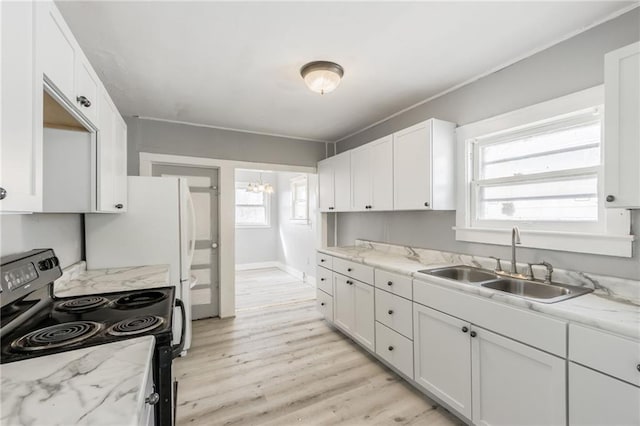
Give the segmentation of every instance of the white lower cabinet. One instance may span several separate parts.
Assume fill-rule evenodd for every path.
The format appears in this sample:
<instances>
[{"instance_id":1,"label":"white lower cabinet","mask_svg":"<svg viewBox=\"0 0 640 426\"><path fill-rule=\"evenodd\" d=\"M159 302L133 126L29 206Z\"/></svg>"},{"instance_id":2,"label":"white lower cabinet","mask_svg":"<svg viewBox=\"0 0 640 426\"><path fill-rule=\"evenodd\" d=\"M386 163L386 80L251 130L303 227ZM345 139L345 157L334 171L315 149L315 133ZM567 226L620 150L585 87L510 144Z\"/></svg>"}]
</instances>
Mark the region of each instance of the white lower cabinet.
<instances>
[{"instance_id":1,"label":"white lower cabinet","mask_svg":"<svg viewBox=\"0 0 640 426\"><path fill-rule=\"evenodd\" d=\"M330 295L319 289L317 289L317 296L316 300L317 306L318 311L322 314L325 319L331 323L333 323L333 297Z\"/></svg>"},{"instance_id":2,"label":"white lower cabinet","mask_svg":"<svg viewBox=\"0 0 640 426\"><path fill-rule=\"evenodd\" d=\"M441 312L414 303L414 347L415 381L444 402L477 425L560 425L566 422L565 373L565 360L496 334Z\"/></svg>"},{"instance_id":3,"label":"white lower cabinet","mask_svg":"<svg viewBox=\"0 0 640 426\"><path fill-rule=\"evenodd\" d=\"M407 377L413 378L413 342L409 339L388 327L376 321L375 326L376 337L375 342L376 348L376 352L379 356L397 369Z\"/></svg>"},{"instance_id":4,"label":"white lower cabinet","mask_svg":"<svg viewBox=\"0 0 640 426\"><path fill-rule=\"evenodd\" d=\"M472 347L472 389L473 423L478 425L566 425L566 360L549 354L480 328L472 326L470 334Z\"/></svg>"},{"instance_id":5,"label":"white lower cabinet","mask_svg":"<svg viewBox=\"0 0 640 426\"><path fill-rule=\"evenodd\" d=\"M471 342L469 336L470 324L448 315L421 305L414 303L414 347L415 381L444 402L467 418L471 420Z\"/></svg>"},{"instance_id":6,"label":"white lower cabinet","mask_svg":"<svg viewBox=\"0 0 640 426\"><path fill-rule=\"evenodd\" d=\"M374 305L374 287L351 278L336 274L334 283L334 320L335 324L349 334L363 345L371 350L375 350Z\"/></svg>"},{"instance_id":7,"label":"white lower cabinet","mask_svg":"<svg viewBox=\"0 0 640 426\"><path fill-rule=\"evenodd\" d=\"M640 388L630 384L577 364L569 362L569 425L581 426L594 425L636 426L640 424Z\"/></svg>"}]
</instances>

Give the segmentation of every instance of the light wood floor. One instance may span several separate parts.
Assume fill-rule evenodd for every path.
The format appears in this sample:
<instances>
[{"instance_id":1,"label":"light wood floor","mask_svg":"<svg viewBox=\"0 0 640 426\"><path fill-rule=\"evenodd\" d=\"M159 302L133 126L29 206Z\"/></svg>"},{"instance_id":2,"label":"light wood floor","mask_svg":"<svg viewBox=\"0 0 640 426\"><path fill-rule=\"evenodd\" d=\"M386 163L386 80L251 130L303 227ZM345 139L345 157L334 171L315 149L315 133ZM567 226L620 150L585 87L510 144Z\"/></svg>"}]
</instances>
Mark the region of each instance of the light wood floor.
<instances>
[{"instance_id":1,"label":"light wood floor","mask_svg":"<svg viewBox=\"0 0 640 426\"><path fill-rule=\"evenodd\" d=\"M179 383L177 415L179 425L358 425L362 424L393 425L444 425L461 424L457 419L415 390L340 333L328 326L316 311L314 301L303 301L238 312L237 318L200 320L193 323L193 345L187 356L176 360L175 368Z\"/></svg>"},{"instance_id":2,"label":"light wood floor","mask_svg":"<svg viewBox=\"0 0 640 426\"><path fill-rule=\"evenodd\" d=\"M236 310L240 311L284 304L300 301L315 299L316 287L297 278L277 268L266 268L264 269L259 269L236 272Z\"/></svg>"}]
</instances>

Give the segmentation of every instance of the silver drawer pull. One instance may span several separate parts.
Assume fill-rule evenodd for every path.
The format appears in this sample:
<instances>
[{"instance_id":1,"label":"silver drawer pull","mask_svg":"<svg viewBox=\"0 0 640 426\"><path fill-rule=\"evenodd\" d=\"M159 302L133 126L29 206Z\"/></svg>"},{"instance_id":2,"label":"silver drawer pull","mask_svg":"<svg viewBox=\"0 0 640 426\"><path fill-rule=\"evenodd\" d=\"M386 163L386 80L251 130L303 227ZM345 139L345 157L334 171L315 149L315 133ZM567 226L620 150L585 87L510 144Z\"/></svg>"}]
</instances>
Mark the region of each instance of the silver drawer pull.
<instances>
[{"instance_id":1,"label":"silver drawer pull","mask_svg":"<svg viewBox=\"0 0 640 426\"><path fill-rule=\"evenodd\" d=\"M155 392L151 394L145 399L145 402L150 405L155 405L159 402L160 398L159 394Z\"/></svg>"}]
</instances>

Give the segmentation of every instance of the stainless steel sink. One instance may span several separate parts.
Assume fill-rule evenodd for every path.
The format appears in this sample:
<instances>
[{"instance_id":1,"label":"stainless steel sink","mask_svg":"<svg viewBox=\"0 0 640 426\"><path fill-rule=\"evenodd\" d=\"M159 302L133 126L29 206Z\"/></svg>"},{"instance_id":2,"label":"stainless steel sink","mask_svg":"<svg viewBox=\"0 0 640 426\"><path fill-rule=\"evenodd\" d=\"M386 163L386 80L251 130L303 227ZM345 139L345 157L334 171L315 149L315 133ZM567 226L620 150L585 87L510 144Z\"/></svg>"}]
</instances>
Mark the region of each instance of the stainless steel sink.
<instances>
[{"instance_id":1,"label":"stainless steel sink","mask_svg":"<svg viewBox=\"0 0 640 426\"><path fill-rule=\"evenodd\" d=\"M532 280L515 278L498 274L479 268L463 265L421 270L417 272L438 277L448 279L502 292L543 303L554 303L589 293L594 290L588 288L556 283L539 282Z\"/></svg>"},{"instance_id":2,"label":"stainless steel sink","mask_svg":"<svg viewBox=\"0 0 640 426\"><path fill-rule=\"evenodd\" d=\"M428 269L419 271L418 272L430 275L464 282L475 283L484 282L498 279L497 275L482 269L469 266L456 266L432 269Z\"/></svg>"},{"instance_id":3,"label":"stainless steel sink","mask_svg":"<svg viewBox=\"0 0 640 426\"><path fill-rule=\"evenodd\" d=\"M594 291L587 288L554 283L541 283L533 281L515 279L513 278L501 278L494 281L482 283L481 286L487 288L504 292L517 296L545 303L553 303L582 295Z\"/></svg>"}]
</instances>

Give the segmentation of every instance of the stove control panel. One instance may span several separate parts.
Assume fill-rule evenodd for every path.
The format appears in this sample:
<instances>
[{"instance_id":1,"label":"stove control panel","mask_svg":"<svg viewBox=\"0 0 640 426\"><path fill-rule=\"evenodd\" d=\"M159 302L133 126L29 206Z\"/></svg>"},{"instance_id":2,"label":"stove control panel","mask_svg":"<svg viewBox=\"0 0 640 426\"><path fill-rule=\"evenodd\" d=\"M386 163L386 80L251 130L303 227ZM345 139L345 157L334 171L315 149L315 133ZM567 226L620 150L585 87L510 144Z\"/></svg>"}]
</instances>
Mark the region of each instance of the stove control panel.
<instances>
[{"instance_id":1,"label":"stove control panel","mask_svg":"<svg viewBox=\"0 0 640 426\"><path fill-rule=\"evenodd\" d=\"M0 306L4 306L50 284L62 275L58 259L52 249L37 249L29 252L6 256L1 259L0 266Z\"/></svg>"},{"instance_id":2,"label":"stove control panel","mask_svg":"<svg viewBox=\"0 0 640 426\"><path fill-rule=\"evenodd\" d=\"M10 291L20 287L25 286L34 281L38 278L38 274L33 263L27 263L10 269L2 271L2 280L4 285L2 287L6 288Z\"/></svg>"}]
</instances>

